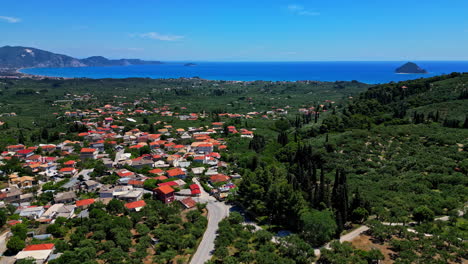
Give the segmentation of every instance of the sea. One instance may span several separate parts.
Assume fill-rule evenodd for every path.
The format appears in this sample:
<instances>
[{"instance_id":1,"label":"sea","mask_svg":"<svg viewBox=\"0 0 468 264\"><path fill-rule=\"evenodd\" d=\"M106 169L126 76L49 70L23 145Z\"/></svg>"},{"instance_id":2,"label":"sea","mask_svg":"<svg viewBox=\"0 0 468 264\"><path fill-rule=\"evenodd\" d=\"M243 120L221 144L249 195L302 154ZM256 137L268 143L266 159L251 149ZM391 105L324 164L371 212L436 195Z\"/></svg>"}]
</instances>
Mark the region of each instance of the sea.
<instances>
[{"instance_id":1,"label":"sea","mask_svg":"<svg viewBox=\"0 0 468 264\"><path fill-rule=\"evenodd\" d=\"M164 64L99 67L53 68L32 68L22 69L21 72L29 74L56 77L101 79L102 78L127 78L134 77L158 79L163 78L183 78L197 77L210 80L249 81L261 80L266 81L297 81L304 80L327 81L350 81L354 80L371 84L383 83L421 78L456 72L468 72L468 61L413 61L420 67L427 70L428 74L398 74L394 72L396 68L402 65L407 61L357 62L345 61L347 62L192 62L195 66L186 66L186 62L164 62Z\"/></svg>"}]
</instances>

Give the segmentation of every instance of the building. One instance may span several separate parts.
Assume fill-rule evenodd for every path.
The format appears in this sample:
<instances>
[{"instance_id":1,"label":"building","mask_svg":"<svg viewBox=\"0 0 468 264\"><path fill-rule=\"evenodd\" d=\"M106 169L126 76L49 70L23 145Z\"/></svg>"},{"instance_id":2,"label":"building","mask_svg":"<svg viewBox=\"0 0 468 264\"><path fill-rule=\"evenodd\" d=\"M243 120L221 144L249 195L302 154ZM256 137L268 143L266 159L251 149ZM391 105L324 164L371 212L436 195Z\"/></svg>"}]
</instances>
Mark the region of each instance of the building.
<instances>
[{"instance_id":1,"label":"building","mask_svg":"<svg viewBox=\"0 0 468 264\"><path fill-rule=\"evenodd\" d=\"M54 202L57 203L71 203L75 201L76 199L76 195L74 191L68 191L70 192L65 192L56 194L54 198Z\"/></svg>"},{"instance_id":2,"label":"building","mask_svg":"<svg viewBox=\"0 0 468 264\"><path fill-rule=\"evenodd\" d=\"M187 209L188 209L192 208L196 206L196 202L190 197L187 197L187 198L180 200L180 203Z\"/></svg>"},{"instance_id":3,"label":"building","mask_svg":"<svg viewBox=\"0 0 468 264\"><path fill-rule=\"evenodd\" d=\"M34 260L36 264L47 263L51 255L55 248L54 244L50 243L51 244L41 244L31 245L26 247L15 256L16 261L24 259L34 259Z\"/></svg>"},{"instance_id":4,"label":"building","mask_svg":"<svg viewBox=\"0 0 468 264\"><path fill-rule=\"evenodd\" d=\"M146 204L144 200L140 200L138 201L127 203L124 205L127 209L139 212Z\"/></svg>"},{"instance_id":5,"label":"building","mask_svg":"<svg viewBox=\"0 0 468 264\"><path fill-rule=\"evenodd\" d=\"M166 172L168 177L171 178L171 177L184 178L186 177L186 173L181 169L179 168L175 168L173 169L167 170Z\"/></svg>"},{"instance_id":6,"label":"building","mask_svg":"<svg viewBox=\"0 0 468 264\"><path fill-rule=\"evenodd\" d=\"M175 198L175 195L174 197L175 190L171 187L167 185L166 185L159 187L154 190L157 198L166 204L173 202Z\"/></svg>"},{"instance_id":7,"label":"building","mask_svg":"<svg viewBox=\"0 0 468 264\"><path fill-rule=\"evenodd\" d=\"M98 150L94 148L82 148L80 152L80 157L82 160L89 159L96 159L98 154Z\"/></svg>"},{"instance_id":8,"label":"building","mask_svg":"<svg viewBox=\"0 0 468 264\"><path fill-rule=\"evenodd\" d=\"M83 199L85 200L80 200L75 202L76 207L79 207L83 209L83 208L87 208L88 207L95 202L95 199Z\"/></svg>"}]
</instances>

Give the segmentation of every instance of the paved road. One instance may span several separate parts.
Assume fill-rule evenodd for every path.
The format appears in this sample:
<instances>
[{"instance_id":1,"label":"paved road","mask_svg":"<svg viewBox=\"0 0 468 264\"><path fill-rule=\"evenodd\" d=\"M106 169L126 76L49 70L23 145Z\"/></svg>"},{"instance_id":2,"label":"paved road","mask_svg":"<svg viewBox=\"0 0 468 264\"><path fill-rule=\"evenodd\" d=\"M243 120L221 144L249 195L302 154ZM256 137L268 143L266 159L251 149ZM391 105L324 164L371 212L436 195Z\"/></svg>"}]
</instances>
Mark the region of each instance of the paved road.
<instances>
[{"instance_id":1,"label":"paved road","mask_svg":"<svg viewBox=\"0 0 468 264\"><path fill-rule=\"evenodd\" d=\"M201 242L198 247L189 264L203 264L207 261L211 259L215 247L214 244L215 240L219 222L224 218L228 216L231 207L223 202L218 201L207 193L202 188L201 190L202 192L200 197L196 198L200 203L207 203L208 217L208 225ZM194 178L193 182L200 185L198 181Z\"/></svg>"},{"instance_id":2,"label":"paved road","mask_svg":"<svg viewBox=\"0 0 468 264\"><path fill-rule=\"evenodd\" d=\"M1 235L0 236L0 256L4 254L3 253L6 251L6 245L9 232L5 232Z\"/></svg>"},{"instance_id":3,"label":"paved road","mask_svg":"<svg viewBox=\"0 0 468 264\"><path fill-rule=\"evenodd\" d=\"M7 257L3 256L3 254L6 250L6 247L7 239L9 236L9 231L7 231L0 235L0 264L12 264L15 262L15 258L13 257Z\"/></svg>"}]
</instances>

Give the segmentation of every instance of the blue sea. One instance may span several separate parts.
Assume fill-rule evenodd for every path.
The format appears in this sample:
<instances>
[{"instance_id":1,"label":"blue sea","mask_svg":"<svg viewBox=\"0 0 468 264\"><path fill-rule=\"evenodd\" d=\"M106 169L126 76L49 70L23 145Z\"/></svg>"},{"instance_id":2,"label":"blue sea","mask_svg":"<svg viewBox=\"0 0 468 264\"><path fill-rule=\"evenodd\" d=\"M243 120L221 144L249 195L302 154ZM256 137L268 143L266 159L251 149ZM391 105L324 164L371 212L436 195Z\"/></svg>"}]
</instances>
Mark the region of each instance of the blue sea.
<instances>
[{"instance_id":1,"label":"blue sea","mask_svg":"<svg viewBox=\"0 0 468 264\"><path fill-rule=\"evenodd\" d=\"M374 84L413 79L457 72L468 72L468 61L425 61L415 62L421 67L427 70L429 74L395 74L394 70L406 62L390 61L392 62L194 62L196 66L185 66L183 62L171 62L155 65L143 65L100 67L56 68L32 68L20 70L24 73L47 76L61 77L111 78L126 78L130 77L159 78L199 77L204 79L215 80L254 81L254 80L279 81L313 80L320 81L347 81L356 80L361 82Z\"/></svg>"}]
</instances>

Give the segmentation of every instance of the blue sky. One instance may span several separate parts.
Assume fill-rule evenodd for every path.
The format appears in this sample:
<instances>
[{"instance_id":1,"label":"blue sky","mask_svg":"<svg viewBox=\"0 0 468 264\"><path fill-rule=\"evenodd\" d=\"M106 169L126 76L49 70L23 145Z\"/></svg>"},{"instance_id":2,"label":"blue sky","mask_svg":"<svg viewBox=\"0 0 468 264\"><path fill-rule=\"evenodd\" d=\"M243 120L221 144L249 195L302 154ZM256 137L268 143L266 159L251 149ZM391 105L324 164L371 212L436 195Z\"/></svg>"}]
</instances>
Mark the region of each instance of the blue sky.
<instances>
[{"instance_id":1,"label":"blue sky","mask_svg":"<svg viewBox=\"0 0 468 264\"><path fill-rule=\"evenodd\" d=\"M326 1L308 0L238 0L234 1L214 0L79 0L23 0L19 1L3 1L0 11L0 46L7 45L31 46L80 58L95 55L101 55L111 58L133 58L187 61L191 60L220 61L251 61L388 60L468 60L468 0L442 0L330 0Z\"/></svg>"}]
</instances>

